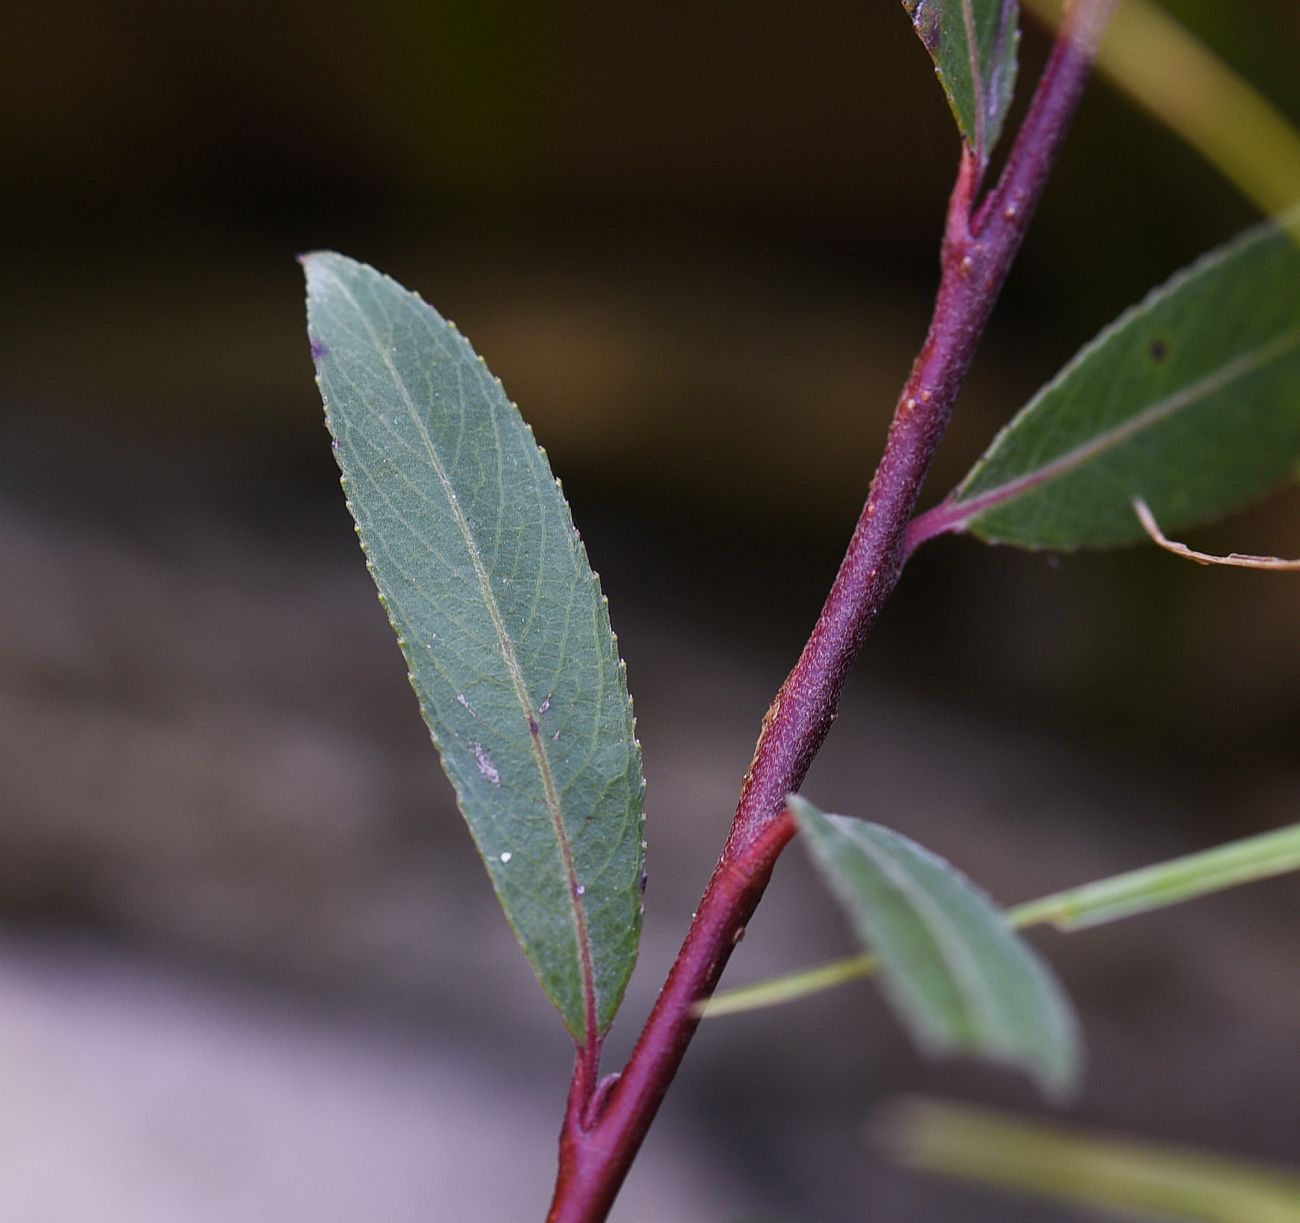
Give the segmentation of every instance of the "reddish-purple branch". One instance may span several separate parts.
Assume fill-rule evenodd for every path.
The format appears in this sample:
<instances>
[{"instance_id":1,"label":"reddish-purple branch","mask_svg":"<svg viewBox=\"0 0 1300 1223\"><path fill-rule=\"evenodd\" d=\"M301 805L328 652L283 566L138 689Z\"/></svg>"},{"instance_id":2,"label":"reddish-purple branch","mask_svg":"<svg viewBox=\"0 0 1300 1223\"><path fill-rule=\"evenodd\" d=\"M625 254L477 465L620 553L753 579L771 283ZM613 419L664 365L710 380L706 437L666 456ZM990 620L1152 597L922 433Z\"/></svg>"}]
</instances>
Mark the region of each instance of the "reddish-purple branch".
<instances>
[{"instance_id":1,"label":"reddish-purple branch","mask_svg":"<svg viewBox=\"0 0 1300 1223\"><path fill-rule=\"evenodd\" d=\"M980 170L975 156L965 149L950 202L943 244L941 281L928 335L898 402L882 457L849 547L812 633L797 663L767 713L726 844L676 961L622 1076L598 1085L589 1050L580 1050L560 1145L560 1167L548 1223L600 1223L606 1216L699 1022L696 1004L711 994L769 880L776 858L795 832L784 802L801 784L834 719L844 681L870 627L896 584L906 557L907 532L921 487L952 413L953 405L1083 90L1097 46L1116 0L1071 0L1054 47L1000 180L978 205Z\"/></svg>"},{"instance_id":2,"label":"reddish-purple branch","mask_svg":"<svg viewBox=\"0 0 1300 1223\"><path fill-rule=\"evenodd\" d=\"M713 991L769 881L777 856L795 833L793 821L786 813L770 822L742 860L718 862L677 957L625 1072L609 1086L603 1111L586 1126L572 1126L573 1102L561 1137L557 1188L547 1223L594 1223L605 1218L700 1020L695 1004Z\"/></svg>"}]
</instances>

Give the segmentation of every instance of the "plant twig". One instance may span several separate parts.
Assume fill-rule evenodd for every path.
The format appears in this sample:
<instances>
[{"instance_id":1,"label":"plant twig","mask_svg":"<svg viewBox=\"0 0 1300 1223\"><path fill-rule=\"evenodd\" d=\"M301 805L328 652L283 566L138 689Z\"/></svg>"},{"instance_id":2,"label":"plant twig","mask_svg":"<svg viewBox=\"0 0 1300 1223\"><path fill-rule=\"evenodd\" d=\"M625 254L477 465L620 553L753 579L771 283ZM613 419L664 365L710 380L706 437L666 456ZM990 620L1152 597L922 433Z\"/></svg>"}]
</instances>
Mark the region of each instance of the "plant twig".
<instances>
[{"instance_id":1,"label":"plant twig","mask_svg":"<svg viewBox=\"0 0 1300 1223\"><path fill-rule=\"evenodd\" d=\"M625 1072L611 1083L599 1116L585 1116L575 1100L585 1068L583 1051L579 1053L565 1126L560 1139L559 1174L548 1223L597 1223L605 1218L700 1020L694 1003L711 994L767 885L777 857L796 831L788 812L770 823L741 858L718 862L677 957Z\"/></svg>"},{"instance_id":2,"label":"plant twig","mask_svg":"<svg viewBox=\"0 0 1300 1223\"><path fill-rule=\"evenodd\" d=\"M941 257L941 279L929 332L897 405L884 450L842 565L801 656L767 712L726 845L663 990L620 1079L610 1088L599 1112L573 1104L578 1077L590 1078L581 1055L560 1144L560 1166L548 1223L597 1223L605 1218L699 1022L696 1004L711 994L769 880L776 858L795 832L784 802L800 786L833 721L848 670L901 572L908 522L992 308L1023 237L1084 88L1093 57L1116 0L1072 0L1001 179L979 204L980 172L975 156L965 148L950 201Z\"/></svg>"},{"instance_id":3,"label":"plant twig","mask_svg":"<svg viewBox=\"0 0 1300 1223\"><path fill-rule=\"evenodd\" d=\"M1185 544L1166 537L1145 500L1139 497L1134 499L1132 503L1135 512L1143 528L1151 540L1164 550L1203 565L1214 565L1278 571L1300 571L1300 559L1286 559L1277 557L1238 553L1223 555L1211 554L1195 550Z\"/></svg>"}]
</instances>

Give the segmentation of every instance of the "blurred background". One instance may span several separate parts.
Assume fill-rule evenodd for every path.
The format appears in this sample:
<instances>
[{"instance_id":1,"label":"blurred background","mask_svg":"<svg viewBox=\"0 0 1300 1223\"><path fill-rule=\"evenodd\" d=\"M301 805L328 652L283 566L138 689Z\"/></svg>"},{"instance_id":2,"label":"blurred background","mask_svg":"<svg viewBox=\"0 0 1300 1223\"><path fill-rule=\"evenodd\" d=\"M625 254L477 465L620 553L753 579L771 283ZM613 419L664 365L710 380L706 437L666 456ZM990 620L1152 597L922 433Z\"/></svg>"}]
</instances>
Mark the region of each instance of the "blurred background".
<instances>
[{"instance_id":1,"label":"blurred background","mask_svg":"<svg viewBox=\"0 0 1300 1223\"><path fill-rule=\"evenodd\" d=\"M957 138L924 54L896 0L641 5L450 0L333 7L292 0L191 4L10 5L0 62L0 1058L0 1216L28 1221L512 1220L542 1217L571 1054L496 906L436 762L344 509L308 361L296 251L333 247L385 269L458 322L522 406L561 476L610 600L636 701L649 787L650 880L642 961L609 1048L617 1066L657 990L722 840L763 709L802 645L858 511L896 394L926 325ZM1150 550L1052 558L945 539L918 555L861 660L807 794L825 808L877 817L943 853L1007 903L1300 819L1300 583L1285 576L1197 568ZM904 1089L1040 1110L1030 1087L994 1071L924 1064L866 986L704 1027L615 1212L614 1220L1067 1220L1085 1217L930 1181L888 1166L863 1138L873 1108ZM1080 1003L1091 1061L1087 1088L1068 1117L1167 1141L1300 1165L1300 883L1292 876L1091 933L1037 939ZM1254 220L1250 207L1174 138L1100 83L1092 90L989 333L924 501L948 491L998 427L1080 343L1176 268ZM1294 1L1179 0L1175 12L1300 123L1299 18ZM846 952L851 940L795 850L788 857L727 978L736 983ZM1206 549L1300 554L1296 491L1195 538ZM1023 41L1022 96L1046 50L1032 24Z\"/></svg>"}]
</instances>

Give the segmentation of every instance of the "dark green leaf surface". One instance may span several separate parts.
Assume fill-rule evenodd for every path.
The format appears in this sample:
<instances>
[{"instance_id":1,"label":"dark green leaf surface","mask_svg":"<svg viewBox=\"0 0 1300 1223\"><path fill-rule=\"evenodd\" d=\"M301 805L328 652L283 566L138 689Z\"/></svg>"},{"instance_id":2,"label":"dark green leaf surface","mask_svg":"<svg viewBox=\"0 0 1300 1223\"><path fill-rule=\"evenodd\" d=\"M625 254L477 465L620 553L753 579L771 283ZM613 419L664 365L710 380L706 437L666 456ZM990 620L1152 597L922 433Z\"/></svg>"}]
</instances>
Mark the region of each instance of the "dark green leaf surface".
<instances>
[{"instance_id":1,"label":"dark green leaf surface","mask_svg":"<svg viewBox=\"0 0 1300 1223\"><path fill-rule=\"evenodd\" d=\"M1071 1009L1056 981L1030 947L1011 929L1004 913L949 864L900 835L881 826L821 812L793 795L788 802L816 865L849 916L866 950L877 958L883 989L920 1047L935 1054L972 1054L1026 1069L1050 1095L1063 1095L1075 1085L1080 1061L1078 1034Z\"/></svg>"},{"instance_id":2,"label":"dark green leaf surface","mask_svg":"<svg viewBox=\"0 0 1300 1223\"><path fill-rule=\"evenodd\" d=\"M1131 502L1144 497L1161 528L1168 532L1223 515L1292 477L1300 460L1300 252L1286 233L1269 223L1251 231L1184 271L1099 335L1009 423L954 494L951 512L973 533L986 540L1030 547L1064 549L1135 542L1146 538Z\"/></svg>"},{"instance_id":3,"label":"dark green leaf surface","mask_svg":"<svg viewBox=\"0 0 1300 1223\"><path fill-rule=\"evenodd\" d=\"M640 926L644 786L628 691L604 600L543 451L495 378L461 335L418 297L366 265L326 252L306 257L309 329L319 382L348 500L371 570L400 642L419 702L502 906L545 990L577 1041L609 1026L634 963Z\"/></svg>"},{"instance_id":4,"label":"dark green leaf surface","mask_svg":"<svg viewBox=\"0 0 1300 1223\"><path fill-rule=\"evenodd\" d=\"M1017 65L1019 5L1015 0L902 0L917 32L930 54L965 143L974 149L982 166L997 143L1012 97Z\"/></svg>"}]
</instances>

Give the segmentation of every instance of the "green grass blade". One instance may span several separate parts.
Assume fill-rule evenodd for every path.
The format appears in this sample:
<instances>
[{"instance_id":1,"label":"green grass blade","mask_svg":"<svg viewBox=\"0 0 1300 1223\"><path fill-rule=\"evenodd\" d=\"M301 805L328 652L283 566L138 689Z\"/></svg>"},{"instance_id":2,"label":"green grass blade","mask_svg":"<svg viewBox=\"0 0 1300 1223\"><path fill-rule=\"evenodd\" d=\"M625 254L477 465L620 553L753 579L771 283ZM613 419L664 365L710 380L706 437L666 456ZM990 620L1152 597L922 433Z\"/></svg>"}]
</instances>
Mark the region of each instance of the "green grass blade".
<instances>
[{"instance_id":1,"label":"green grass blade","mask_svg":"<svg viewBox=\"0 0 1300 1223\"><path fill-rule=\"evenodd\" d=\"M1162 7L1147 0L1125 0L1115 12L1097 58L1098 71L1196 150L1265 214L1279 215L1300 201L1300 136L1284 114ZM1061 0L1026 0L1025 7L1047 22L1055 23L1061 14ZM1292 221L1292 238L1300 237L1297 218Z\"/></svg>"},{"instance_id":2,"label":"green grass blade","mask_svg":"<svg viewBox=\"0 0 1300 1223\"><path fill-rule=\"evenodd\" d=\"M608 1027L635 961L640 922L644 783L625 678L601 592L549 464L513 404L465 339L422 300L375 270L334 253L306 256L309 330L319 383L348 501L374 579L396 632L423 713L504 911L546 992L579 1043Z\"/></svg>"},{"instance_id":3,"label":"green grass blade","mask_svg":"<svg viewBox=\"0 0 1300 1223\"><path fill-rule=\"evenodd\" d=\"M1008 916L1018 927L1049 923L1064 931L1079 930L1166 907L1229 888L1300 869L1300 823L1061 892L1009 910Z\"/></svg>"},{"instance_id":4,"label":"green grass blade","mask_svg":"<svg viewBox=\"0 0 1300 1223\"><path fill-rule=\"evenodd\" d=\"M921 1170L1055 1201L1067 1202L1124 1216L1190 1223L1293 1223L1300 1218L1300 1175L1296 1171L1225 1159L1205 1152L1092 1133L993 1110L909 1097L883 1110L873 1127L875 1139L897 1162Z\"/></svg>"},{"instance_id":5,"label":"green grass blade","mask_svg":"<svg viewBox=\"0 0 1300 1223\"><path fill-rule=\"evenodd\" d=\"M757 982L717 993L698 1007L702 1018L713 1018L781 1005L870 976L875 972L878 962L873 955L860 955L844 958L819 966L776 976Z\"/></svg>"},{"instance_id":6,"label":"green grass blade","mask_svg":"<svg viewBox=\"0 0 1300 1223\"><path fill-rule=\"evenodd\" d=\"M949 864L900 835L877 825L822 813L805 801L793 796L788 802L814 863L845 910L866 949L877 958L885 995L920 1047L933 1055L968 1054L1016 1066L1029 1072L1046 1092L1057 1097L1069 1092L1077 1080L1081 1055L1074 1016L1055 978L1006 922L1004 913Z\"/></svg>"}]
</instances>

